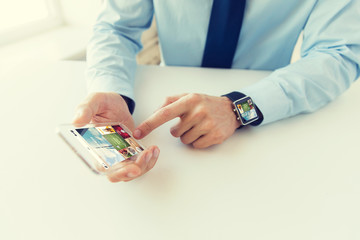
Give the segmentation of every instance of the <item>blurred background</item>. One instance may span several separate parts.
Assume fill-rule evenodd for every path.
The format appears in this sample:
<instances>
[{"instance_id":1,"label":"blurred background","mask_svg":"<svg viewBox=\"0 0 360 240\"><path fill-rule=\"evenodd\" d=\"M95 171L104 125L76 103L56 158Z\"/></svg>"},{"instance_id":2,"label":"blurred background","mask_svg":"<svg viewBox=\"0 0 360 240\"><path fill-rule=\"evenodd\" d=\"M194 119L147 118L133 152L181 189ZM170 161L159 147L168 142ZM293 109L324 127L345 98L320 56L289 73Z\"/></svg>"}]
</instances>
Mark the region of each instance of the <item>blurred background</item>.
<instances>
[{"instance_id":1,"label":"blurred background","mask_svg":"<svg viewBox=\"0 0 360 240\"><path fill-rule=\"evenodd\" d=\"M2 0L0 7L0 63L1 69L6 69L6 67L25 63L31 61L43 60L47 61L66 60L77 60L82 61L86 60L86 46L91 33L92 28L101 5L102 0L30 0L16 0L6 1ZM160 64L160 58L156 28L155 22L150 29L143 34L143 39L144 49L138 56L138 62L141 64Z\"/></svg>"},{"instance_id":2,"label":"blurred background","mask_svg":"<svg viewBox=\"0 0 360 240\"><path fill-rule=\"evenodd\" d=\"M100 9L102 0L30 0L16 0L6 1L2 0L0 7L0 65L2 69L6 69L10 65L14 65L23 64L33 60L49 61L64 60L77 60L82 61L86 60L86 46L91 33L92 26ZM154 21L151 28L143 34L142 40L144 48L137 58L138 63L143 64L160 64L160 55L155 20ZM293 61L299 58L300 41L294 52Z\"/></svg>"}]
</instances>

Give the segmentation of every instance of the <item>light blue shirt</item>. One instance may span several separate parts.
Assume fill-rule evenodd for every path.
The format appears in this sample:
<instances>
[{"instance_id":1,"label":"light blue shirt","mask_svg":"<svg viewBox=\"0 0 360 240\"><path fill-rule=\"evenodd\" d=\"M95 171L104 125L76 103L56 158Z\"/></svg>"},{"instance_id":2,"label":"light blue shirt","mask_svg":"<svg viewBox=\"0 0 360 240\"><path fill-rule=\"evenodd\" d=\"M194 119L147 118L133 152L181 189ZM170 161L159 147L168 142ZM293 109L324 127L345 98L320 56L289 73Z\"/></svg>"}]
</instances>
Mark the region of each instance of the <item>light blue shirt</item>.
<instances>
[{"instance_id":1,"label":"light blue shirt","mask_svg":"<svg viewBox=\"0 0 360 240\"><path fill-rule=\"evenodd\" d=\"M272 74L253 85L246 88L233 89L251 96L264 115L264 124L292 116L301 113L312 112L330 102L347 89L360 76L360 0L303 0L299 1L283 0L248 0L241 32L232 67L242 69L265 70L276 70ZM133 84L136 67L135 55L142 49L140 39L142 32L150 26L154 13L156 17L162 56L162 62L166 65L200 67L207 35L208 25L213 0L105 0L95 26L93 35L88 46L88 66L87 75L89 91L114 91L133 99ZM296 41L303 30L304 35L301 51L301 59L293 64L289 64Z\"/></svg>"}]
</instances>

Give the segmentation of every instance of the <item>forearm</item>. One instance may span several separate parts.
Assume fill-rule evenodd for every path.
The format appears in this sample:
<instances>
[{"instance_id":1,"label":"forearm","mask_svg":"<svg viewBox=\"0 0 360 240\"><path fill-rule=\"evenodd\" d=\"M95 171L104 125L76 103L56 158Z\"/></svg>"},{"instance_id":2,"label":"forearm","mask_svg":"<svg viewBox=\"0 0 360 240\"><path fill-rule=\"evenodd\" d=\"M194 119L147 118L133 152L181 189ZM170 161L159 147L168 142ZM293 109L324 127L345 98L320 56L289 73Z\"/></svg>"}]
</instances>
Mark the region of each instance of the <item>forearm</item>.
<instances>
[{"instance_id":1,"label":"forearm","mask_svg":"<svg viewBox=\"0 0 360 240\"><path fill-rule=\"evenodd\" d=\"M112 91L128 97L134 100L133 91L133 84L136 67L136 62L135 57L142 47L140 38L143 31L150 26L153 14L152 1L148 0L135 0L131 1L119 0L110 0L105 2L94 27L92 36L88 45L87 52L87 71L86 71L88 90L90 92L105 92Z\"/></svg>"},{"instance_id":2,"label":"forearm","mask_svg":"<svg viewBox=\"0 0 360 240\"><path fill-rule=\"evenodd\" d=\"M322 107L333 100L347 89L359 76L359 68L356 62L351 61L339 53L333 54L318 52L313 52L306 57L286 67L276 71L258 83L244 89L242 91L253 98L258 107L260 108L264 116L264 120L263 124L265 124L286 118L302 113L307 113L312 112Z\"/></svg>"},{"instance_id":3,"label":"forearm","mask_svg":"<svg viewBox=\"0 0 360 240\"><path fill-rule=\"evenodd\" d=\"M351 0L344 1L330 0L318 1L309 17L308 21L304 27L304 36L302 48L302 59L275 72L255 85L245 89L243 91L254 98L254 100L265 116L263 124L265 124L302 113L313 112L337 97L349 87L360 75L360 38L359 34L360 30L360 2Z\"/></svg>"}]
</instances>

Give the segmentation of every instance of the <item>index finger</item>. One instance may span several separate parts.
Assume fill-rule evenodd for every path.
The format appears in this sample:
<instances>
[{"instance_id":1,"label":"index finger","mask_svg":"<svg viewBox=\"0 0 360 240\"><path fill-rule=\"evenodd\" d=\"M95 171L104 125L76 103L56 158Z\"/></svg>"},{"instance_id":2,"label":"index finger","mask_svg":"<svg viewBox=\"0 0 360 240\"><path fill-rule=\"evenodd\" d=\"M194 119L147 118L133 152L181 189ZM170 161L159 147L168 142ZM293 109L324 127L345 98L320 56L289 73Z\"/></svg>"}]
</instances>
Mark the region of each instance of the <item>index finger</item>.
<instances>
[{"instance_id":1,"label":"index finger","mask_svg":"<svg viewBox=\"0 0 360 240\"><path fill-rule=\"evenodd\" d=\"M189 105L185 103L181 97L179 100L168 105L160 109L150 116L149 118L139 125L133 133L133 136L138 139L142 138L146 136L152 131L163 124L171 120L184 114L188 110L189 106Z\"/></svg>"}]
</instances>

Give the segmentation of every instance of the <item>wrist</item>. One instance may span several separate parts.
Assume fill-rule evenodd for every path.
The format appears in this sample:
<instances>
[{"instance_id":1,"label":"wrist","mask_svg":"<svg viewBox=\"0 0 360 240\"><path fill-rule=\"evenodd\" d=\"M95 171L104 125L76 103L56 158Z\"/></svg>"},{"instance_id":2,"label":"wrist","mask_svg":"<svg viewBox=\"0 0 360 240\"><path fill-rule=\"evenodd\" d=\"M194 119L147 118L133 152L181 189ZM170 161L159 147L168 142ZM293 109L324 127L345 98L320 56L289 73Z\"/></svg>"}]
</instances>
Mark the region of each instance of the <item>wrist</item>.
<instances>
[{"instance_id":1,"label":"wrist","mask_svg":"<svg viewBox=\"0 0 360 240\"><path fill-rule=\"evenodd\" d=\"M260 125L263 120L263 115L251 98L240 92L232 92L221 96L228 98L232 103L232 107L234 115L235 113L236 120L240 122L241 123L239 128L246 125L256 126Z\"/></svg>"},{"instance_id":2,"label":"wrist","mask_svg":"<svg viewBox=\"0 0 360 240\"><path fill-rule=\"evenodd\" d=\"M230 120L230 124L234 130L238 129L242 127L241 122L236 119L236 115L234 114L233 107L233 103L228 97L224 96L220 97L222 98L225 104L228 114Z\"/></svg>"}]
</instances>

